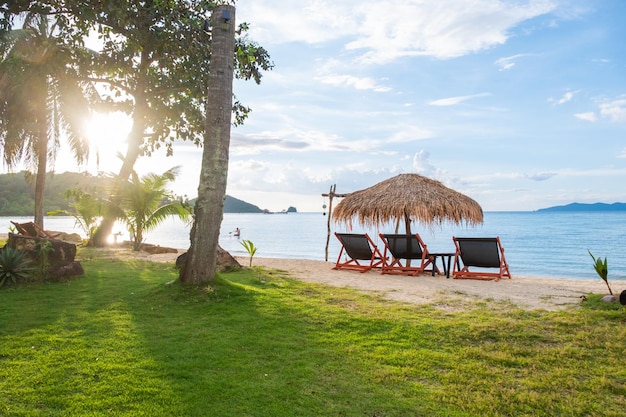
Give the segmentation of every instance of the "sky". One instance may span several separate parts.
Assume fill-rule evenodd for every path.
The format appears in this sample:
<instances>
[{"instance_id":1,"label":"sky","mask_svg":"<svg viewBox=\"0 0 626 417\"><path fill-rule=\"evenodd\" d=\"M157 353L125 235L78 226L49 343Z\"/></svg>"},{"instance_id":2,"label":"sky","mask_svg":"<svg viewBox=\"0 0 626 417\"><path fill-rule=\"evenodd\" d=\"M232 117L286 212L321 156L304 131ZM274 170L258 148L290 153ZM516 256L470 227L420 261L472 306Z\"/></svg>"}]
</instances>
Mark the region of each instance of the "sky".
<instances>
[{"instance_id":1,"label":"sky","mask_svg":"<svg viewBox=\"0 0 626 417\"><path fill-rule=\"evenodd\" d=\"M253 110L244 125L232 128L227 194L274 212L293 206L300 212L321 212L328 201L322 197L334 183L338 194L363 189L401 173L416 173L433 178L477 201L485 211L528 211L567 203L626 202L626 24L626 1L614 0L239 0L236 5L236 21L250 23L249 37L267 49L276 68L264 74L261 85L235 80L235 97ZM202 150L190 144L176 144L173 158L158 154L137 163L138 173L159 172L180 164L181 173L172 190L178 195L196 196ZM94 135L103 135L107 144L99 153L116 148L113 130L125 124L123 120L94 123ZM116 158L101 155L99 169L114 172L120 167ZM65 171L57 161L56 172Z\"/></svg>"}]
</instances>

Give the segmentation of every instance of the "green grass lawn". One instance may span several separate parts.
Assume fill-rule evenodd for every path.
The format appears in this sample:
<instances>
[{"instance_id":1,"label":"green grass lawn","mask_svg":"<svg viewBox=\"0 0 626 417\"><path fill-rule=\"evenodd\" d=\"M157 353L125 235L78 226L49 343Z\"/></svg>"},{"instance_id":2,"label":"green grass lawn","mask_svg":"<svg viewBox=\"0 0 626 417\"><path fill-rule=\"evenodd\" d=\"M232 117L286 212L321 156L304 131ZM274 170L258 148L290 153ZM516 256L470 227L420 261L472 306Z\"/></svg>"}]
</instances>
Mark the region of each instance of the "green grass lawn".
<instances>
[{"instance_id":1,"label":"green grass lawn","mask_svg":"<svg viewBox=\"0 0 626 417\"><path fill-rule=\"evenodd\" d=\"M405 305L344 289L301 282L274 271L255 268L223 274L208 289L179 285L173 264L106 260L93 255L83 257L84 276L60 283L31 284L0 289L0 416L13 416L403 416L624 416L626 412L626 312L621 308L595 309L593 302L561 312L527 311L492 302L483 302L450 312L426 305Z\"/></svg>"}]
</instances>

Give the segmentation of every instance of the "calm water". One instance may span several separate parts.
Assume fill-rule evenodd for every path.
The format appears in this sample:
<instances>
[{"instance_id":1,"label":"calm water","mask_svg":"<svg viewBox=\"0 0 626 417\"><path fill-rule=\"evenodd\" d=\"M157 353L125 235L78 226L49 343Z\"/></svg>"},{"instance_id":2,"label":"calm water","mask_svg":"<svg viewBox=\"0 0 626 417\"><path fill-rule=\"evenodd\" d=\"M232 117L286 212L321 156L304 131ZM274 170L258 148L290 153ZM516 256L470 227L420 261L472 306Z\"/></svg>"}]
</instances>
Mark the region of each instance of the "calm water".
<instances>
[{"instance_id":1,"label":"calm water","mask_svg":"<svg viewBox=\"0 0 626 417\"><path fill-rule=\"evenodd\" d=\"M591 251L597 257L608 257L609 281L626 278L626 213L546 213L524 212L487 212L483 225L475 228L442 226L435 226L432 230L422 227L416 228L431 252L454 252L454 247L451 237L483 237L500 236L512 275L533 275L540 276L599 279L593 269L593 262L587 251ZM255 256L324 260L328 218L321 213L291 213L287 214L225 214L220 235L220 245L232 254L246 256L248 252L239 244L242 239L249 239L258 248ZM173 218L146 235L146 243L178 248L189 248L189 228ZM45 222L46 229L82 233L74 224L74 219L67 217L46 217ZM393 233L393 226L370 230L355 227L351 232L368 232L379 246L383 247L376 233ZM0 217L0 232L8 231L11 221L31 221L30 217ZM340 249L337 239L331 234L328 261L335 262ZM331 223L331 231L348 232L346 225ZM239 226L242 235L238 238L231 234ZM128 240L127 233L119 239Z\"/></svg>"}]
</instances>

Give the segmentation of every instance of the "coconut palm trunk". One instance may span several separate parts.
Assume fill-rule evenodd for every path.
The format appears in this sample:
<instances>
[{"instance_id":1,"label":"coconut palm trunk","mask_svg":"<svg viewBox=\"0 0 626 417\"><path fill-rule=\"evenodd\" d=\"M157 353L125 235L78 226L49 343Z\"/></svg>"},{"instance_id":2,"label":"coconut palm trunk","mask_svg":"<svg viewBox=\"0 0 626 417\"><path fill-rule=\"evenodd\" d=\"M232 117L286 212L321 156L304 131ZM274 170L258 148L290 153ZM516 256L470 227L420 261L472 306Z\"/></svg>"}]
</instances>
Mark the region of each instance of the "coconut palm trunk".
<instances>
[{"instance_id":1,"label":"coconut palm trunk","mask_svg":"<svg viewBox=\"0 0 626 417\"><path fill-rule=\"evenodd\" d=\"M211 17L212 35L211 68L208 85L208 98L206 108L206 124L201 171L197 199L194 212L195 217L190 236L191 243L185 263L180 272L181 281L189 283L201 283L213 280L216 270L219 235L223 214L223 207L226 189L229 154L231 118L232 108L232 93L234 57L233 53L235 41L235 7L222 4L214 9Z\"/></svg>"},{"instance_id":2,"label":"coconut palm trunk","mask_svg":"<svg viewBox=\"0 0 626 417\"><path fill-rule=\"evenodd\" d=\"M55 21L37 13L29 13L24 17L23 28L9 31L0 40L0 85L0 131L5 163L10 169L24 159L30 170L35 172L34 221L39 227L44 228L44 195L48 163L48 158L52 158L59 145L63 132L79 164L88 153L88 146L80 123L89 116L89 107L82 84L75 71L72 58L75 51L55 38Z\"/></svg>"}]
</instances>

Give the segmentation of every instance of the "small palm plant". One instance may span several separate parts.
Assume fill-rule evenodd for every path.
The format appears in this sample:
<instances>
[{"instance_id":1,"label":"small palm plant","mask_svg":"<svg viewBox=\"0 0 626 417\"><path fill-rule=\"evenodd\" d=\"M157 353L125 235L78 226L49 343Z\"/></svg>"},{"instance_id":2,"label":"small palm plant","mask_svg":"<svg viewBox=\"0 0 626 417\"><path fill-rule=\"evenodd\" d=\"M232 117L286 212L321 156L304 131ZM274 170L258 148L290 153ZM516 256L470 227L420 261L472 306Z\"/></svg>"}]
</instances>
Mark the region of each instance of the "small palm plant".
<instances>
[{"instance_id":1,"label":"small palm plant","mask_svg":"<svg viewBox=\"0 0 626 417\"><path fill-rule=\"evenodd\" d=\"M14 284L21 280L27 279L31 272L30 261L24 258L25 254L19 250L6 246L0 250L0 288L9 282Z\"/></svg>"},{"instance_id":2,"label":"small palm plant","mask_svg":"<svg viewBox=\"0 0 626 417\"><path fill-rule=\"evenodd\" d=\"M252 265L252 261L257 249L251 240L242 240L240 243L246 250L249 254L250 255L249 266L250 268Z\"/></svg>"},{"instance_id":3,"label":"small palm plant","mask_svg":"<svg viewBox=\"0 0 626 417\"><path fill-rule=\"evenodd\" d=\"M175 167L160 174L150 173L140 178L134 171L130 180L122 184L120 195L121 199L120 207L125 214L122 219L126 224L130 233L134 251L139 251L144 239L144 233L155 228L169 217L175 216L186 222L190 222L193 209L187 202L176 198L167 190L167 186L174 181L179 171L179 167Z\"/></svg>"},{"instance_id":4,"label":"small palm plant","mask_svg":"<svg viewBox=\"0 0 626 417\"><path fill-rule=\"evenodd\" d=\"M64 197L69 200L69 204L70 210L57 210L46 213L51 216L58 215L74 216L76 226L80 227L87 236L89 241L92 239L103 217L109 210L117 214L116 208L110 203L106 197L105 191L92 187L89 191L78 188L72 188L67 190Z\"/></svg>"},{"instance_id":5,"label":"small palm plant","mask_svg":"<svg viewBox=\"0 0 626 417\"><path fill-rule=\"evenodd\" d=\"M609 291L610 295L614 295L609 285L608 280L608 265L606 256L603 260L599 258L595 258L593 254L588 250L588 251L594 262L594 268L600 277L606 284Z\"/></svg>"}]
</instances>

